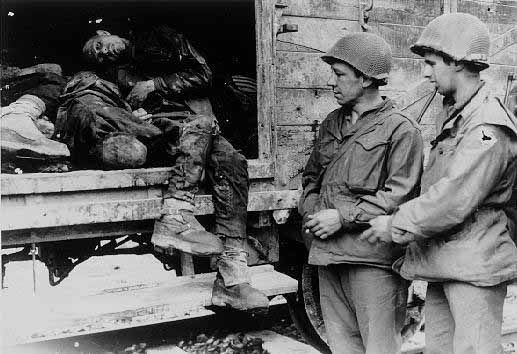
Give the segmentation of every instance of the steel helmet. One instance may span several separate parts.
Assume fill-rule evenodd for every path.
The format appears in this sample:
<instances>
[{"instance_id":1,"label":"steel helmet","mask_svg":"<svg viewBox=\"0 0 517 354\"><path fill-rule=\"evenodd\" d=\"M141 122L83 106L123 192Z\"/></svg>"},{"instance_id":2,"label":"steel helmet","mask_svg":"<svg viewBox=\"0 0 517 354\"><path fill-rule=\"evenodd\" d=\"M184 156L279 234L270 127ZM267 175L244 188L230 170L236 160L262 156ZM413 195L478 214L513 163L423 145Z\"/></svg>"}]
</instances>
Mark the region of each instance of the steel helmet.
<instances>
[{"instance_id":1,"label":"steel helmet","mask_svg":"<svg viewBox=\"0 0 517 354\"><path fill-rule=\"evenodd\" d=\"M392 54L391 49L387 42L379 36L372 33L362 32L352 32L339 39L333 46L321 59L330 64L336 60L345 62L359 71L366 76L380 80L388 78L392 63Z\"/></svg>"},{"instance_id":2,"label":"steel helmet","mask_svg":"<svg viewBox=\"0 0 517 354\"><path fill-rule=\"evenodd\" d=\"M486 25L476 17L472 15L464 13L451 13L442 15L434 19L426 26L417 42L410 47L411 51L421 56L427 51L432 51L445 54L449 56L456 61L460 61L471 62L485 70L489 65L488 61L490 41L488 29Z\"/></svg>"}]
</instances>

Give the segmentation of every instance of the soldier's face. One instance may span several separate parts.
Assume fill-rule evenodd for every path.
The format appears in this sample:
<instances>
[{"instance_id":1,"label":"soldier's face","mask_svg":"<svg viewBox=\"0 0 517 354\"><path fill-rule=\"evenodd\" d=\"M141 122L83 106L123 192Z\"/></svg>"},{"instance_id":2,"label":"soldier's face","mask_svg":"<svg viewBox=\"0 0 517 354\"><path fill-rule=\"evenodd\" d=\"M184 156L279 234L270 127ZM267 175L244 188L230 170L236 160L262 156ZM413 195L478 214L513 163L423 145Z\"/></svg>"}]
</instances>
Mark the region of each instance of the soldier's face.
<instances>
[{"instance_id":1,"label":"soldier's face","mask_svg":"<svg viewBox=\"0 0 517 354\"><path fill-rule=\"evenodd\" d=\"M455 91L454 79L456 76L457 68L454 63L446 63L442 56L432 53L426 53L424 56L424 67L423 76L427 79L436 87L439 93L445 96L453 95Z\"/></svg>"},{"instance_id":2,"label":"soldier's face","mask_svg":"<svg viewBox=\"0 0 517 354\"><path fill-rule=\"evenodd\" d=\"M364 91L363 84L363 79L361 76L357 76L352 67L343 62L336 62L331 65L331 77L327 83L332 89L338 104L352 106L357 102L358 98L362 96Z\"/></svg>"},{"instance_id":3,"label":"soldier's face","mask_svg":"<svg viewBox=\"0 0 517 354\"><path fill-rule=\"evenodd\" d=\"M109 62L113 62L117 61L128 48L128 41L122 38L115 35L101 35L93 38L91 43L90 54L96 62L101 63Z\"/></svg>"}]
</instances>

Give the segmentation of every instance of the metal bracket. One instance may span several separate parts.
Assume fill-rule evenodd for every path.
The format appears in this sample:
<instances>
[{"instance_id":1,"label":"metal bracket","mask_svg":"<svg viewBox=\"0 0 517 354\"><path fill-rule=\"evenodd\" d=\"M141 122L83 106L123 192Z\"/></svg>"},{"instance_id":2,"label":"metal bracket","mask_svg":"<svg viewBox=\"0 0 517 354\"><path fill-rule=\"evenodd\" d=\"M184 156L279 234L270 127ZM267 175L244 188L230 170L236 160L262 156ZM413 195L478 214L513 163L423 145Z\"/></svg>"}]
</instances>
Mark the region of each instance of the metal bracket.
<instances>
[{"instance_id":1,"label":"metal bracket","mask_svg":"<svg viewBox=\"0 0 517 354\"><path fill-rule=\"evenodd\" d=\"M296 24L284 24L280 25L280 20L283 15L283 13L284 9L288 7L288 5L280 1L276 3L275 2L274 21L274 28L273 28L275 36L282 33L295 32L299 31L298 30L298 25Z\"/></svg>"},{"instance_id":2,"label":"metal bracket","mask_svg":"<svg viewBox=\"0 0 517 354\"><path fill-rule=\"evenodd\" d=\"M298 25L296 24L282 24L279 28L277 32L277 36L279 34L293 32L298 32Z\"/></svg>"},{"instance_id":3,"label":"metal bracket","mask_svg":"<svg viewBox=\"0 0 517 354\"><path fill-rule=\"evenodd\" d=\"M362 31L366 32L370 32L372 28L368 25L369 17L369 13L373 8L374 4L374 0L369 0L369 1L368 5L364 6L361 1L362 0L358 0L358 4L359 16L358 20Z\"/></svg>"},{"instance_id":4,"label":"metal bracket","mask_svg":"<svg viewBox=\"0 0 517 354\"><path fill-rule=\"evenodd\" d=\"M254 228L262 228L271 226L271 221L270 214L271 216L271 211L265 210L264 211L260 211L256 213L253 213L253 217L247 218L250 222L250 226Z\"/></svg>"}]
</instances>

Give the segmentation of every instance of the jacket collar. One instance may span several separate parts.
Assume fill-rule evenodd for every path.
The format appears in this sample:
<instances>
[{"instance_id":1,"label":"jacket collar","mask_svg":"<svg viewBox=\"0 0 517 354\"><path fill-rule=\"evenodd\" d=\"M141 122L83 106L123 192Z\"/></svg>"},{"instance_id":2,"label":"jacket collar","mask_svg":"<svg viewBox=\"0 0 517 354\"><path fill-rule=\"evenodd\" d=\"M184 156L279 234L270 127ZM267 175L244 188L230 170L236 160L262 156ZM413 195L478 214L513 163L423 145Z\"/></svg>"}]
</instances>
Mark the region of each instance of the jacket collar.
<instances>
[{"instance_id":1,"label":"jacket collar","mask_svg":"<svg viewBox=\"0 0 517 354\"><path fill-rule=\"evenodd\" d=\"M443 104L444 104L445 118L441 124L441 129L442 131L453 126L458 118L470 115L486 98L490 94L485 84L485 82L481 80L481 82L473 89L471 93L466 96L463 101L456 102L451 98L445 98Z\"/></svg>"},{"instance_id":2,"label":"jacket collar","mask_svg":"<svg viewBox=\"0 0 517 354\"><path fill-rule=\"evenodd\" d=\"M492 94L490 90L483 81L476 91L471 95L465 101L458 104L452 104L456 107L450 113L441 125L441 130L434 142L438 141L443 134L448 130L453 132L457 130L458 125L473 124L490 124L504 126L512 130L517 136L517 120L504 104L496 97ZM494 109L498 110L501 109L501 113L497 113Z\"/></svg>"},{"instance_id":3,"label":"jacket collar","mask_svg":"<svg viewBox=\"0 0 517 354\"><path fill-rule=\"evenodd\" d=\"M390 110L394 107L393 101L387 97L383 97L383 102L378 105L372 107L361 114L358 119L357 122L349 128L343 136L340 128L345 120L350 122L351 116L351 109L348 107L341 107L338 113L330 123L329 121L328 131L334 138L340 141L347 137L352 135L373 119L381 114Z\"/></svg>"}]
</instances>

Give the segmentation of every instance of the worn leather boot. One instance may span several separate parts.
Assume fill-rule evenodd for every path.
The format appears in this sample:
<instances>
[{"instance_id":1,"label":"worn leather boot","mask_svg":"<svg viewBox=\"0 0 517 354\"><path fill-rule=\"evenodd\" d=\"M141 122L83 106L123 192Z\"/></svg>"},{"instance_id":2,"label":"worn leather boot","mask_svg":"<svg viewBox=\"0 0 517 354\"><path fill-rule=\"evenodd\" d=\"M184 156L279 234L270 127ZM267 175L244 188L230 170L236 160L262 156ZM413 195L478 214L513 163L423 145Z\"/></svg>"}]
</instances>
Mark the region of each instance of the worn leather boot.
<instances>
[{"instance_id":1,"label":"worn leather boot","mask_svg":"<svg viewBox=\"0 0 517 354\"><path fill-rule=\"evenodd\" d=\"M220 307L230 307L237 310L252 310L267 309L269 305L269 301L266 295L260 291L254 288L248 283L242 283L231 286L225 286L224 280L218 275L214 283L212 293L212 305Z\"/></svg>"},{"instance_id":2,"label":"worn leather boot","mask_svg":"<svg viewBox=\"0 0 517 354\"><path fill-rule=\"evenodd\" d=\"M193 202L172 198L166 199L166 213L160 219L155 222L153 234L151 240L156 251L168 254L172 254L175 249L197 256L202 256L206 257L216 255L220 255L223 251L223 244L220 238L213 234L205 230L195 217L193 211L194 206Z\"/></svg>"},{"instance_id":3,"label":"worn leather boot","mask_svg":"<svg viewBox=\"0 0 517 354\"><path fill-rule=\"evenodd\" d=\"M238 310L265 309L269 307L269 301L266 295L250 285L249 270L247 263L247 254L244 250L245 239L239 238L226 237L224 240L224 251L218 259L217 264L218 271L216 279L213 286L212 297L212 304L216 306L225 307L230 307Z\"/></svg>"}]
</instances>

